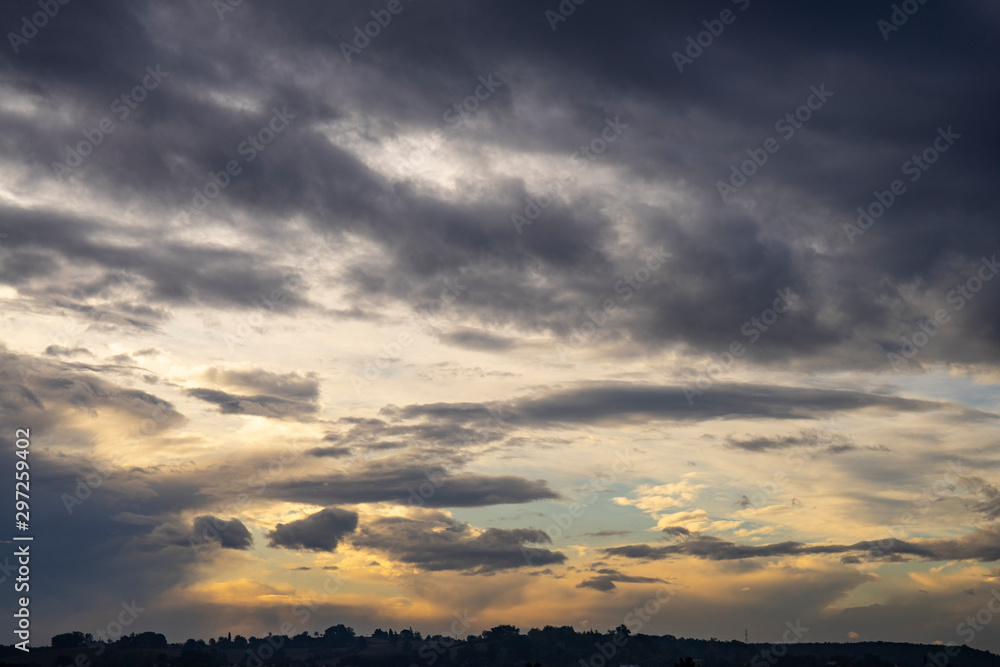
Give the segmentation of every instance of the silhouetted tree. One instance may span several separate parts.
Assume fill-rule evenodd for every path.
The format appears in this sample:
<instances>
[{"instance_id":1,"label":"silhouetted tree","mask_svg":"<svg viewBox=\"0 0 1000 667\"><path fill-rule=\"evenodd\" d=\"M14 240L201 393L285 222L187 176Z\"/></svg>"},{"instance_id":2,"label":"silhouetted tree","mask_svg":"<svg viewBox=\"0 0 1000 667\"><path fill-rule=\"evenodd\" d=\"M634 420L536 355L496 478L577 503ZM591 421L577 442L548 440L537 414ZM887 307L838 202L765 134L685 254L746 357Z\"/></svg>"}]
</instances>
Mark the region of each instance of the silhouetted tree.
<instances>
[{"instance_id":1,"label":"silhouetted tree","mask_svg":"<svg viewBox=\"0 0 1000 667\"><path fill-rule=\"evenodd\" d=\"M484 639L494 640L495 639L503 639L514 636L518 636L520 632L518 628L512 625L505 624L496 626L489 630L484 630L482 634Z\"/></svg>"},{"instance_id":2,"label":"silhouetted tree","mask_svg":"<svg viewBox=\"0 0 1000 667\"><path fill-rule=\"evenodd\" d=\"M326 629L324 633L324 640L327 645L336 648L350 646L355 638L355 632L353 628L348 627L343 624L337 624Z\"/></svg>"},{"instance_id":3,"label":"silhouetted tree","mask_svg":"<svg viewBox=\"0 0 1000 667\"><path fill-rule=\"evenodd\" d=\"M122 648L145 649L160 649L168 647L166 638L163 634L150 631L139 633L133 633L120 639L116 644ZM205 643L201 640L195 642L194 648L205 649ZM188 643L196 641L194 640L188 640Z\"/></svg>"},{"instance_id":4,"label":"silhouetted tree","mask_svg":"<svg viewBox=\"0 0 1000 667\"><path fill-rule=\"evenodd\" d=\"M86 635L78 630L73 632L56 635L51 638L51 644L52 648L74 648L86 645Z\"/></svg>"}]
</instances>

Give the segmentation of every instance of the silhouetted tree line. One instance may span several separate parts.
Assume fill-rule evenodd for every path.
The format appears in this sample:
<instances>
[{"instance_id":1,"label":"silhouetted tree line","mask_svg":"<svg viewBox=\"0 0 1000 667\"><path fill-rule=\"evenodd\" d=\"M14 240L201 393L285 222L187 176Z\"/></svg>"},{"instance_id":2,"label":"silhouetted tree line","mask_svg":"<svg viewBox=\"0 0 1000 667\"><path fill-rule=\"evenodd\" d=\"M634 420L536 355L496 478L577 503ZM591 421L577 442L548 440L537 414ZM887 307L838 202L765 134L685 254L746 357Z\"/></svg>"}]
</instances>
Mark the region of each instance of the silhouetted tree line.
<instances>
[{"instance_id":1,"label":"silhouetted tree line","mask_svg":"<svg viewBox=\"0 0 1000 667\"><path fill-rule=\"evenodd\" d=\"M123 636L116 641L110 643L121 648L148 649L166 648L168 646L166 638L163 634L152 632L133 633ZM96 640L90 633L76 631L53 636L51 640L51 647L60 649L82 647L95 644Z\"/></svg>"},{"instance_id":2,"label":"silhouetted tree line","mask_svg":"<svg viewBox=\"0 0 1000 667\"><path fill-rule=\"evenodd\" d=\"M320 632L258 637L227 634L207 641L192 638L181 644L168 644L163 634L152 632L133 633L111 642L96 642L92 636L78 631L52 636L51 647L60 650L59 655L35 662L40 667L81 667L80 655L86 656L86 667L292 667L317 667L317 662L335 659L344 667L503 667L599 667L622 664L673 667L887 667L898 666L929 667L941 646L880 642L824 643L797 643L781 647L779 652L770 644L749 644L738 641L700 640L632 633L625 625L603 632L592 629L580 632L569 626L532 628L523 633L515 625L500 625L463 639L441 635L424 635L412 629L376 629L370 637L360 637L349 627L339 623ZM1000 667L1000 659L987 652L965 647L947 662L947 667ZM11 647L1 647L0 667L4 666L3 657L24 654Z\"/></svg>"}]
</instances>

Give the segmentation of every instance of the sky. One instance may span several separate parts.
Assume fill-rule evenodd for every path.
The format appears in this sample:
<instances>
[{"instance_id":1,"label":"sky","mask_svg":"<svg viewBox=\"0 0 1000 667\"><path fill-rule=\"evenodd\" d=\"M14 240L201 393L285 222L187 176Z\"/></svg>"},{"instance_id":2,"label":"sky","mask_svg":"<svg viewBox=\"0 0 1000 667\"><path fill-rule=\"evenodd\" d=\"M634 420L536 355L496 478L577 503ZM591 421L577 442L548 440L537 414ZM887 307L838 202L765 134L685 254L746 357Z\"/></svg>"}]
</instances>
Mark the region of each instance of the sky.
<instances>
[{"instance_id":1,"label":"sky","mask_svg":"<svg viewBox=\"0 0 1000 667\"><path fill-rule=\"evenodd\" d=\"M5 608L15 608L13 536L30 534L32 644L62 632L163 632L169 639L315 631L343 622L361 633L393 626L463 636L500 624L606 630L627 621L634 632L777 642L791 621L809 628L805 641L955 642L1000 652L1000 628L989 605L1000 593L1000 474L995 450L1000 402L1000 241L997 200L1000 8L987 0L822 3L589 1L275 0L15 0L0 14L0 413L3 474L13 488L19 429L30 429L30 528L1 530Z\"/></svg>"}]
</instances>

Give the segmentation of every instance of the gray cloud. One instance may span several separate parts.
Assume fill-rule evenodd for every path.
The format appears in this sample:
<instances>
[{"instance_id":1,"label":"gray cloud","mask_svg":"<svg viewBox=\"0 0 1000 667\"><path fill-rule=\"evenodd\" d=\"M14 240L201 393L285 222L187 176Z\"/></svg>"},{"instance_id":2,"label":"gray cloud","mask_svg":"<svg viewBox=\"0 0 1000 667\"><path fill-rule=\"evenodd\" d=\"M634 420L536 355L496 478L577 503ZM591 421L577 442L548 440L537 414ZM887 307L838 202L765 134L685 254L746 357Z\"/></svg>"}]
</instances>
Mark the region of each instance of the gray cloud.
<instances>
[{"instance_id":1,"label":"gray cloud","mask_svg":"<svg viewBox=\"0 0 1000 667\"><path fill-rule=\"evenodd\" d=\"M438 466L430 468L409 461L402 455L359 462L344 470L332 472L308 479L283 480L270 485L266 491L267 496L274 499L323 505L382 502L441 508L448 507L477 507L501 504L513 504L559 498L544 480L529 480L511 475L491 476L473 473L444 473Z\"/></svg>"},{"instance_id":2,"label":"gray cloud","mask_svg":"<svg viewBox=\"0 0 1000 667\"><path fill-rule=\"evenodd\" d=\"M151 419L158 429L163 430L181 426L186 420L171 403L141 390L122 387L101 377L103 368L66 362L51 358L12 353L0 344L0 418L7 423L31 423L39 433L45 433L56 421L57 408L84 411L93 416L115 413L127 415L138 424Z\"/></svg>"},{"instance_id":3,"label":"gray cloud","mask_svg":"<svg viewBox=\"0 0 1000 667\"><path fill-rule=\"evenodd\" d=\"M977 475L958 477L957 482L975 494L985 499L972 504L973 511L980 512L988 521L995 521L1000 518L1000 489Z\"/></svg>"},{"instance_id":4,"label":"gray cloud","mask_svg":"<svg viewBox=\"0 0 1000 667\"><path fill-rule=\"evenodd\" d=\"M824 432L814 429L803 429L799 434L775 437L769 437L757 435L748 435L742 438L730 436L726 438L726 447L754 453L802 447L809 448L817 452L821 451L832 454L838 454L862 449L849 438L840 433L830 432ZM863 447L868 451L890 451L886 446L882 445Z\"/></svg>"},{"instance_id":5,"label":"gray cloud","mask_svg":"<svg viewBox=\"0 0 1000 667\"><path fill-rule=\"evenodd\" d=\"M312 448L306 451L307 454L316 457L341 457L351 455L351 450L349 447L329 446L327 447L322 447Z\"/></svg>"},{"instance_id":6,"label":"gray cloud","mask_svg":"<svg viewBox=\"0 0 1000 667\"><path fill-rule=\"evenodd\" d=\"M797 542L785 542L758 546L742 545L711 536L696 534L676 544L657 546L642 544L606 548L601 551L608 556L619 556L632 559L659 560L675 556L688 556L709 560L738 560L762 557L778 557L799 555L846 554L845 562L861 562L865 559L898 562L908 555L927 561L964 560L987 562L1000 560L1000 533L995 529L978 529L957 539L919 539L907 541L888 538L883 540L859 542L851 545L810 545Z\"/></svg>"},{"instance_id":7,"label":"gray cloud","mask_svg":"<svg viewBox=\"0 0 1000 667\"><path fill-rule=\"evenodd\" d=\"M69 357L81 355L93 356L91 352L85 348L81 347L69 348L56 345L49 345L44 352L47 355L57 357Z\"/></svg>"},{"instance_id":8,"label":"gray cloud","mask_svg":"<svg viewBox=\"0 0 1000 667\"><path fill-rule=\"evenodd\" d=\"M343 538L357 529L358 513L337 508L327 508L302 519L285 524L279 523L274 530L268 533L269 546L316 551L334 551Z\"/></svg>"},{"instance_id":9,"label":"gray cloud","mask_svg":"<svg viewBox=\"0 0 1000 667\"><path fill-rule=\"evenodd\" d=\"M454 346L468 349L495 352L501 352L509 350L517 345L517 339L494 334L487 331L470 329L462 329L437 335L441 341Z\"/></svg>"},{"instance_id":10,"label":"gray cloud","mask_svg":"<svg viewBox=\"0 0 1000 667\"><path fill-rule=\"evenodd\" d=\"M61 213L22 210L0 207L0 226L10 231L0 252L0 283L17 285L41 307L65 309L105 326L128 326L149 330L168 317L168 312L151 307L147 303L170 305L197 302L215 306L252 308L277 289L284 297L276 308L291 311L305 304L290 287L295 283L281 267L270 267L264 258L245 252L166 241L157 244L115 245L99 241L95 237L116 229L110 222L68 217ZM61 277L66 264L91 272L91 280L68 282ZM33 255L39 260L31 271L13 264L9 257L11 253L24 259ZM146 240L146 230L117 230L140 240ZM101 306L80 305L83 301L97 297L103 301ZM126 299L129 290L137 290L143 295L141 299ZM48 283L38 289L33 288L40 281Z\"/></svg>"},{"instance_id":11,"label":"gray cloud","mask_svg":"<svg viewBox=\"0 0 1000 667\"><path fill-rule=\"evenodd\" d=\"M603 568L596 570L597 576L584 580L577 585L577 588L589 588L603 592L610 592L616 590L616 583L664 583L665 580L658 578L626 575L617 570L608 568Z\"/></svg>"},{"instance_id":12,"label":"gray cloud","mask_svg":"<svg viewBox=\"0 0 1000 667\"><path fill-rule=\"evenodd\" d=\"M261 416L277 419L291 418L298 419L308 417L317 411L318 407L315 403L307 401L291 400L274 396L262 395L247 396L231 394L220 390L200 388L186 390L187 394L200 400L217 405L221 414L241 414Z\"/></svg>"},{"instance_id":13,"label":"gray cloud","mask_svg":"<svg viewBox=\"0 0 1000 667\"><path fill-rule=\"evenodd\" d=\"M680 46L705 17L697 7L643 5L635 16L591 7L555 33L530 3L488 3L475 8L415 7L355 63L345 63L336 45L371 9L353 0L334 7L301 0L280 11L264 6L239 8L239 38L207 7L182 4L153 11L149 4L104 3L99 10L74 10L77 31L56 20L24 50L31 56L3 53L5 80L18 94L45 108L72 109L69 123L52 114L2 114L9 158L34 179L52 179L51 166L94 120L109 114L108 100L133 86L145 63L160 63L171 74L71 178L81 186L123 202L142 200L158 215L190 205L192 190L225 164L246 135L265 124L273 106L287 105L298 116L291 126L212 203L211 217L228 223L253 210L241 233L270 239L269 222L301 216L319 233L356 233L382 247L381 265L357 259L344 272L358 309L374 295L424 308L448 273L462 275L470 290L453 307L484 326L501 321L568 339L588 308L611 296L619 277L634 270L636 247L667 245L674 254L669 266L637 292L625 313L599 332L597 341L615 346L684 346L715 354L738 336L742 323L768 305L776 288L794 286L803 302L751 350L752 363L795 362L827 367L881 363L983 253L995 248L990 189L995 169L985 148L997 134L983 110L1000 96L989 75L994 45L975 30L992 19L979 2L962 2L960 10L922 6L921 19L947 28L927 43L893 39L894 59L882 59L874 7L781 10L756 5L744 15L754 29L729 31L725 46L694 64L698 76L676 75L668 43ZM404 131L425 132L443 125L442 112L472 91L487 71L506 82L469 122L448 138L540 155L569 155L602 128L606 116L624 115L631 133L601 159L629 179L682 186L697 225L680 224L679 212L652 205L636 207L635 223L624 234L602 210L599 193L560 198L522 235L514 233L509 219L543 184L520 174L499 179L458 202L373 171L354 151L328 141L319 129L363 113L366 141L379 148ZM33 289L36 299L56 289L61 264L132 271L147 299L173 308L192 302L244 309L284 284L282 268L258 254L176 242L167 231L142 230L154 243L107 243L102 235L111 221L8 207L0 217L16 255L4 259L1 280ZM723 205L714 184L773 130L774 123L822 82L836 94L738 196L760 203L753 211ZM938 126L952 124L965 137L854 246L846 242L841 225L933 137ZM995 327L1000 291L983 292L921 356L920 361L997 362ZM315 51L331 56L323 69L297 68L291 76L255 70L241 58L241 43L250 40L289 63ZM914 68L929 51L979 84ZM940 222L956 192L960 194L962 231ZM251 110L222 103L251 89L259 103ZM165 44L198 43L202 57L191 60ZM974 35L958 52L946 35ZM292 289L283 308L307 303ZM790 75L781 67L792 57L803 66ZM747 102L742 86L750 80L757 95ZM434 58L428 58L426 34L434 34ZM487 338L463 343L497 345L496 333ZM920 105L930 91L944 104ZM525 274L534 268L547 278L542 283ZM316 173L337 173L337 180L311 178ZM797 210L823 211L805 221ZM856 62L874 63L858 77ZM11 8L8 25L21 16Z\"/></svg>"},{"instance_id":14,"label":"gray cloud","mask_svg":"<svg viewBox=\"0 0 1000 667\"><path fill-rule=\"evenodd\" d=\"M663 528L662 532L666 535L673 537L688 537L691 535L691 531L689 529L679 526L675 526L671 527Z\"/></svg>"},{"instance_id":15,"label":"gray cloud","mask_svg":"<svg viewBox=\"0 0 1000 667\"><path fill-rule=\"evenodd\" d=\"M229 369L212 367L203 373L204 379L217 386L233 388L250 393L258 393L291 400L314 401L319 397L319 382L315 375L310 373L303 377L296 373L272 373L259 368L245 369Z\"/></svg>"},{"instance_id":16,"label":"gray cloud","mask_svg":"<svg viewBox=\"0 0 1000 667\"><path fill-rule=\"evenodd\" d=\"M542 425L554 422L589 423L604 422L627 422L655 418L684 421L742 417L766 417L774 419L813 418L834 412L874 409L908 412L926 412L948 408L945 403L853 391L770 385L718 384L691 403L686 399L683 386L657 386L623 383L616 383L554 391L534 397L514 400L504 405L454 404L413 405L402 409L399 414L406 417L428 416L460 422L483 417L489 407L505 416L504 421L517 425Z\"/></svg>"},{"instance_id":17,"label":"gray cloud","mask_svg":"<svg viewBox=\"0 0 1000 667\"><path fill-rule=\"evenodd\" d=\"M422 519L394 517L379 518L363 526L354 540L355 546L383 551L395 559L431 571L452 570L482 574L514 569L562 563L567 559L563 554L537 546L552 541L544 531L524 529L505 529L491 528L476 534L468 524L459 522L444 514L434 514ZM524 549L529 549L530 558L526 558Z\"/></svg>"},{"instance_id":18,"label":"gray cloud","mask_svg":"<svg viewBox=\"0 0 1000 667\"><path fill-rule=\"evenodd\" d=\"M241 521L235 518L225 520L209 515L197 516L193 521L190 538L197 542L210 542L217 541L222 548L242 550L249 550L253 544L253 540L249 531ZM188 540L184 540L179 546L189 546Z\"/></svg>"}]
</instances>

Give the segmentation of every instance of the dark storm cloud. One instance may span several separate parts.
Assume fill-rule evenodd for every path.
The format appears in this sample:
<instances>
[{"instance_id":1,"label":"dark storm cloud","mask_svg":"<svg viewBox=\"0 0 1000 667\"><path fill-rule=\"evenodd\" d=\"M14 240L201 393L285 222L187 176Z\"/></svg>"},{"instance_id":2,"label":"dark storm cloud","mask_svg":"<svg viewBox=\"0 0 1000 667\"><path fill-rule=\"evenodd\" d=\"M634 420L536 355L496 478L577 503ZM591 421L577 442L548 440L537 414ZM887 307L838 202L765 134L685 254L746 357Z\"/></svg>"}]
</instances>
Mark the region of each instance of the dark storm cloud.
<instances>
[{"instance_id":1,"label":"dark storm cloud","mask_svg":"<svg viewBox=\"0 0 1000 667\"><path fill-rule=\"evenodd\" d=\"M554 391L534 397L513 400L507 404L489 407L506 421L515 426L547 424L553 422L590 423L608 421L623 422L656 418L682 421L734 417L766 417L776 419L811 418L834 412L876 409L905 412L927 412L950 407L943 403L852 391L769 385L717 384L689 405L682 386L657 386L616 383ZM428 404L407 406L399 411L401 415L410 418L427 416L459 422L473 419L487 413L487 406L479 404Z\"/></svg>"},{"instance_id":2,"label":"dark storm cloud","mask_svg":"<svg viewBox=\"0 0 1000 667\"><path fill-rule=\"evenodd\" d=\"M578 583L577 588L589 588L603 592L610 592L616 589L616 583L665 583L665 580L657 578L627 575L617 570L608 568L603 568L596 570L597 576L591 578Z\"/></svg>"},{"instance_id":3,"label":"dark storm cloud","mask_svg":"<svg viewBox=\"0 0 1000 667\"><path fill-rule=\"evenodd\" d=\"M335 508L327 508L299 520L287 523L280 523L267 534L269 546L316 551L334 551L343 538L356 530L358 523L358 514L352 511Z\"/></svg>"},{"instance_id":4,"label":"dark storm cloud","mask_svg":"<svg viewBox=\"0 0 1000 667\"><path fill-rule=\"evenodd\" d=\"M447 473L440 468L440 464L425 466L413 461L412 456L402 454L366 461L361 461L345 469L304 479L282 480L268 486L265 494L272 499L323 505L387 502L430 507L477 507L501 504L517 504L560 497L542 480L531 480L509 475L493 476L463 472Z\"/></svg>"},{"instance_id":5,"label":"dark storm cloud","mask_svg":"<svg viewBox=\"0 0 1000 667\"><path fill-rule=\"evenodd\" d=\"M705 353L721 353L747 320L771 304L774 290L791 285L802 299L751 351L753 361L830 365L882 363L919 321L944 303L945 293L999 245L993 225L996 129L988 112L1000 98L991 69L998 49L988 30L996 21L978 2L927 6L887 43L875 25L890 9L856 1L832 7L773 7L755 2L681 75L671 56L716 13L703 7L641 4L626 13L611 5L589 4L553 31L538 3L495 1L460 7L433 2L410 6L350 65L339 47L371 15L368 2L326 4L304 0L276 6L243 4L221 22L210 4L187 2L167 7L139 2L69 6L16 55L7 49L0 56L2 82L43 109L73 109L69 123L52 113L0 113L0 132L9 137L7 154L36 179L50 178L52 162L109 112L109 101L136 85L148 63L171 73L72 176L73 182L121 201L145 200L163 212L191 206L192 192L237 155L236 147L285 104L297 117L213 202L205 215L224 221L254 211L241 233L266 237L270 223L303 215L323 232L351 229L382 247L385 261L344 267L358 307L374 294L425 307L448 277L460 277L469 288L454 313L567 337L636 265L640 248L667 245L673 259L596 338L603 343L657 347L680 344ZM520 176L496 181L482 194L462 202L444 200L370 170L357 154L328 140L318 128L363 114L365 140L376 146L402 131L441 128L443 111L474 93L479 77L493 72L504 82L476 114L488 122L451 129L449 139L526 153L568 156L600 131L605 118L621 114L632 129L602 160L635 182L684 188L696 224L682 224L674 212L646 205L627 247L595 196L555 202L524 234L515 234L509 220L541 186ZM130 252L95 240L96 227L76 219L78 231L31 245L14 239L28 230L14 219L10 237L20 253L3 261L2 280L34 285L66 263L122 268L144 276L151 299L173 305L190 301L244 307L280 286L280 271L250 253L184 247L170 241ZM803 103L811 86L825 84L835 94L736 197L761 203L754 214L721 203L714 183L775 131L774 122ZM917 360L995 361L1000 290L983 291ZM903 162L932 141L939 126L953 126L963 137L853 246L845 240L841 225L898 175ZM3 12L4 25L16 25L31 3L14 3ZM271 55L266 68L244 54L246 42ZM966 35L960 49L947 36Z\"/></svg>"},{"instance_id":6,"label":"dark storm cloud","mask_svg":"<svg viewBox=\"0 0 1000 667\"><path fill-rule=\"evenodd\" d=\"M160 304L187 304L193 301L208 305L228 307L251 307L276 290L282 290L283 299L275 308L292 310L304 304L291 289L288 270L273 266L263 257L246 252L207 245L200 246L163 240L162 233L113 225L113 221L97 221L60 213L0 207L0 228L8 230L8 237L0 248L0 282L18 286L40 304L75 310L99 323L114 324L114 318L93 315L94 306L82 305L83 301L97 296L106 302L100 308L128 322L147 327L153 322L167 317L165 313L140 302L124 302L116 296L124 289L139 289L149 302ZM60 281L61 271L68 266L89 268L103 274L91 280ZM29 270L16 264L17 260L33 254L42 259ZM126 242L111 243L102 237L113 231L128 238Z\"/></svg>"},{"instance_id":7,"label":"dark storm cloud","mask_svg":"<svg viewBox=\"0 0 1000 667\"><path fill-rule=\"evenodd\" d=\"M329 446L331 447L323 447L313 448L306 450L306 454L317 457L341 457L351 455L351 449L347 447Z\"/></svg>"},{"instance_id":8,"label":"dark storm cloud","mask_svg":"<svg viewBox=\"0 0 1000 667\"><path fill-rule=\"evenodd\" d=\"M452 570L481 574L513 569L562 563L567 559L562 553L532 545L547 544L551 542L546 532L526 529L505 529L491 528L476 534L469 524L459 522L444 514L434 513L419 519L399 517L382 517L363 525L353 541L355 546L382 551L396 560L430 571ZM525 549L531 557L526 558Z\"/></svg>"},{"instance_id":9,"label":"dark storm cloud","mask_svg":"<svg viewBox=\"0 0 1000 667\"><path fill-rule=\"evenodd\" d=\"M194 536L209 540L217 539L222 548L246 550L252 546L253 540L249 531L243 523L234 517L226 521L210 515L196 517L193 522L192 531Z\"/></svg>"},{"instance_id":10,"label":"dark storm cloud","mask_svg":"<svg viewBox=\"0 0 1000 667\"><path fill-rule=\"evenodd\" d=\"M901 561L906 555L927 561L966 560L980 562L1000 561L1000 533L995 529L978 529L957 539L924 539L905 541L894 539L860 542L850 545L810 545L797 542L785 542L758 546L742 545L711 536L696 534L676 544L657 546L642 544L606 548L601 551L608 556L619 556L632 559L659 560L676 556L688 556L708 560L735 560L803 555L846 554L845 562L860 562L864 559Z\"/></svg>"},{"instance_id":11,"label":"dark storm cloud","mask_svg":"<svg viewBox=\"0 0 1000 667\"><path fill-rule=\"evenodd\" d=\"M215 515L204 508L212 499L203 492L210 480L184 467L179 470L156 466L141 468L116 466L113 461L95 462L94 457L58 453L43 445L51 437L71 444L71 431L58 421L46 431L35 432L36 418L32 418L32 533L37 543L45 542L50 548L32 552L32 572L46 585L32 588L32 604L47 611L41 617L57 624L53 631L73 627L97 627L95 618L112 618L124 599L143 606L171 588L190 581L190 568L200 561L211 560L224 550L246 550L251 537L244 526L232 520L219 532L212 531ZM13 478L13 456L0 462L1 472ZM203 548L191 549L191 537Z\"/></svg>"},{"instance_id":12,"label":"dark storm cloud","mask_svg":"<svg viewBox=\"0 0 1000 667\"><path fill-rule=\"evenodd\" d=\"M836 199L846 214L909 155L939 119L929 111L917 120L902 101L914 97L914 76L906 70L906 55L923 57L925 44L896 39L897 58L878 63L874 75L858 79L851 63L857 59L867 61L884 46L875 26L878 9L858 4L841 13L782 11L755 5L737 27L730 28L724 44L716 47L682 77L673 72L667 48L637 59L647 65L638 70L624 54L644 49L645 42L631 42L628 49L614 49L614 40L637 29L603 7L576 13L571 23L554 35L536 34L514 19L524 7L514 2L503 10L493 5L485 10L497 35L517 25L521 48L531 50L544 64L564 75L545 101L558 104L565 89L580 86L579 66L586 65L591 82L622 82L664 104L669 99L712 109L714 122L736 126L723 145L698 146L699 163L672 164L651 154L660 149L655 142L646 143L650 152L629 156L635 165L653 163L664 173L693 169L702 174L707 201L715 197L711 186L749 146L743 136L767 136L776 117L794 108L818 77L840 82L849 79L859 90L839 90L827 116L818 116L807 130L825 159L815 160L800 143L791 145L772 164L759 185L765 190L773 180L785 181L794 192ZM878 242L851 255L837 251L820 258L791 250L791 223L776 217L770 228L748 217L715 211L709 206L702 224L691 232L657 218L657 230L668 235L670 247L677 248L677 274L701 276L701 289L650 289L652 302L638 307L627 323L633 337L644 342L682 341L708 352L727 344L744 320L769 303L774 289L784 284L806 284L802 310L768 335L773 344L755 350L762 358L806 355L824 350L843 361L850 358L838 344L857 341L860 328L887 329L882 338L860 337L865 347L853 356L878 359L892 319L877 299L889 297L906 306L895 285L916 273L930 274L936 267L925 262L929 248L908 237L902 255L910 255L909 266L883 268L869 259L879 253ZM574 315L555 305L556 286L565 295L568 288L560 282L550 290L535 290L528 301L516 277L508 276L503 292L477 296L473 306L496 313L507 302L520 304L519 314L503 312L528 324L566 332ZM698 28L701 18L694 9L641 8L642 15L656 31L658 45L674 34L679 48L683 48L685 23ZM901 155L894 164L888 156L876 164L866 154L870 136L891 133ZM813 65L798 72L794 84L783 75L765 75L795 48ZM731 108L737 81L754 80L755 96L737 117ZM991 134L977 103L957 82L952 89L965 104L962 112ZM555 146L571 128L537 127L533 140ZM849 163L853 187L829 193L830 173L844 170ZM816 279L840 270L835 261L844 268L838 292L822 287ZM841 317L834 326L820 321L819 304L833 304ZM399 58L412 44L402 31L384 43L398 45L390 52ZM958 13L939 10L920 17L927 21L963 22ZM930 74L916 89L947 86L943 78ZM460 52L462 37L454 35L441 48ZM874 117L863 101L875 97L883 101ZM777 46L759 49L761 33L771 34ZM869 288L880 271L887 276L882 289ZM953 187L955 167L938 171ZM397 281L397 293L413 294L406 281ZM973 236L988 232L985 220L979 219ZM724 267L723 272L706 277L705 266ZM894 210L907 217L910 199ZM601 48L594 48L592 33L602 34ZM947 190L941 183L929 186L934 195ZM417 66L400 58L401 72ZM842 52L840 58L828 58L833 45ZM485 289L487 282L470 277L471 284ZM461 16L475 26L482 16ZM668 138L681 141L682 132L671 131ZM971 257L974 244L962 244ZM976 179L982 193L985 181ZM808 227L803 234L820 233Z\"/></svg>"},{"instance_id":13,"label":"dark storm cloud","mask_svg":"<svg viewBox=\"0 0 1000 667\"><path fill-rule=\"evenodd\" d=\"M307 418L318 411L318 407L316 403L308 401L291 400L274 396L262 395L247 396L231 394L223 391L203 388L185 390L187 394L198 399L218 406L220 414L242 414L266 417L276 419L300 419Z\"/></svg>"},{"instance_id":14,"label":"dark storm cloud","mask_svg":"<svg viewBox=\"0 0 1000 667\"><path fill-rule=\"evenodd\" d=\"M783 419L807 417L833 412L871 408L910 412L922 412L942 408L942 404L925 401L839 390L830 390L783 386L719 384L691 404L685 399L683 387L611 386L575 389L534 400L526 400L514 409L524 411L527 418L534 420L596 421L605 418L617 418L658 416L682 420L737 416L756 416Z\"/></svg>"},{"instance_id":15,"label":"dark storm cloud","mask_svg":"<svg viewBox=\"0 0 1000 667\"><path fill-rule=\"evenodd\" d=\"M168 546L193 547L197 550L216 544L225 549L248 550L253 546L253 538L246 526L238 519L232 518L227 520L211 515L203 515L194 518L189 526L173 522L166 522L157 526L148 537L141 539L142 549L160 549ZM133 518L117 517L120 522L142 524Z\"/></svg>"}]
</instances>

